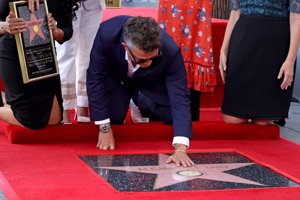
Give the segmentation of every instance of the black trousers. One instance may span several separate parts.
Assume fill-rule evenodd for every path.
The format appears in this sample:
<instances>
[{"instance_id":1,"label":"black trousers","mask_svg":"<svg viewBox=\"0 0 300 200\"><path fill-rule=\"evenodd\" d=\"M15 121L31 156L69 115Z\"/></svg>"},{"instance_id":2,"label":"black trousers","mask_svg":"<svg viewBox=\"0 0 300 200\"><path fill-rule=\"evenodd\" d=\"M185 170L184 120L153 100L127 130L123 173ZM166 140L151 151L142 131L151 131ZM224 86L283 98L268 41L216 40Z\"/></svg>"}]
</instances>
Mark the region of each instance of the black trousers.
<instances>
[{"instance_id":1,"label":"black trousers","mask_svg":"<svg viewBox=\"0 0 300 200\"><path fill-rule=\"evenodd\" d=\"M190 91L191 107L192 121L199 121L200 119L200 103L201 93L202 92L191 89Z\"/></svg>"}]
</instances>

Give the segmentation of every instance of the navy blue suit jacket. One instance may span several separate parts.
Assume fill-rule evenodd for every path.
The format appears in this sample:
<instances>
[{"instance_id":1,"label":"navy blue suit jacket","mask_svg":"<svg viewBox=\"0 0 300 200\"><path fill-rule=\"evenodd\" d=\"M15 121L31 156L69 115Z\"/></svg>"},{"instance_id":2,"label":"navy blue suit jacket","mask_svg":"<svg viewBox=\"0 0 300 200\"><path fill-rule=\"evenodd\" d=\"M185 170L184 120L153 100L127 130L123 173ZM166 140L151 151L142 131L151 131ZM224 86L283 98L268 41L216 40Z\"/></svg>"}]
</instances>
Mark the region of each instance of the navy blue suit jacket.
<instances>
[{"instance_id":1,"label":"navy blue suit jacket","mask_svg":"<svg viewBox=\"0 0 300 200\"><path fill-rule=\"evenodd\" d=\"M97 121L103 120L109 118L108 109L108 101L105 93L119 87L127 87L128 91L137 90L141 91L144 95L150 98L155 102L164 105L170 105L172 112L174 136L183 136L191 138L192 133L190 105L189 93L187 87L187 81L186 72L180 49L171 37L166 32L162 30L162 44L161 48L162 56L154 60L150 66L146 68L139 68L134 74L132 78L128 78L127 74L128 70L128 63L125 59L125 50L121 43L123 40L123 26L130 16L117 16L102 23L98 31L91 51L89 67L87 71L87 86L90 110L92 120Z\"/></svg>"}]
</instances>

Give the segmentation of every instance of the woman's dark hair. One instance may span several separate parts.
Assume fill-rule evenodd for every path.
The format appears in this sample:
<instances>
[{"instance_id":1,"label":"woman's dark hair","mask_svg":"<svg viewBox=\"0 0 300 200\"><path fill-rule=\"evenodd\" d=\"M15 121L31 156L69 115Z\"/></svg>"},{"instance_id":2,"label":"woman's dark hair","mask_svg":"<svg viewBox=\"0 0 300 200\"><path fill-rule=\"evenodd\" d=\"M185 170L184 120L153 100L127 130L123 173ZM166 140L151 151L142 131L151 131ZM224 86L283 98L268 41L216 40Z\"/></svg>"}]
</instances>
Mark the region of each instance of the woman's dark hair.
<instances>
[{"instance_id":1,"label":"woman's dark hair","mask_svg":"<svg viewBox=\"0 0 300 200\"><path fill-rule=\"evenodd\" d=\"M81 3L87 0L62 0L62 4L67 17L69 17L71 15L73 20L74 20L78 19L76 17L76 13L75 13L79 8Z\"/></svg>"}]
</instances>

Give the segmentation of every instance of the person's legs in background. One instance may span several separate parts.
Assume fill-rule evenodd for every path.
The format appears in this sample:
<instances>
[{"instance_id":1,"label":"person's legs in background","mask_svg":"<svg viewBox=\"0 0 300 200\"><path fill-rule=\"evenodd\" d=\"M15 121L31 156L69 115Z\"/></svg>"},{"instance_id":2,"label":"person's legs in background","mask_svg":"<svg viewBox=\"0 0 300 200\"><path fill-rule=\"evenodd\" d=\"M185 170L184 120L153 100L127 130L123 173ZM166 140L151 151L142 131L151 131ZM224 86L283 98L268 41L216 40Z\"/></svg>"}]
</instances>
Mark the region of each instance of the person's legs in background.
<instances>
[{"instance_id":1,"label":"person's legs in background","mask_svg":"<svg viewBox=\"0 0 300 200\"><path fill-rule=\"evenodd\" d=\"M88 100L86 92L86 73L89 63L89 55L97 31L102 18L102 10L99 1L91 0L86 0L79 8L76 12L77 19L73 22L73 27L74 31L71 39L62 45L57 44L56 42L58 63L60 71L62 89L64 113L63 114L63 123L71 123L70 114L69 110L76 109L76 113L77 121L82 122L88 122L90 121L88 113Z\"/></svg>"},{"instance_id":2,"label":"person's legs in background","mask_svg":"<svg viewBox=\"0 0 300 200\"><path fill-rule=\"evenodd\" d=\"M82 6L76 13L77 19L73 23L73 30L74 30L72 38L68 41L61 45L56 42L56 47L58 63L60 73L61 85L62 94L63 100L63 109L64 107L63 116L63 123L67 124L71 123L70 115L69 111L76 108L77 103L76 98L76 88L75 84L76 78L76 69L75 71L76 64L75 60L77 52L78 47L79 29L79 23L81 19L81 14Z\"/></svg>"},{"instance_id":3,"label":"person's legs in background","mask_svg":"<svg viewBox=\"0 0 300 200\"><path fill-rule=\"evenodd\" d=\"M255 119L251 121L254 121L252 122L258 125L270 125L272 121L270 120L257 120Z\"/></svg>"},{"instance_id":4,"label":"person's legs in background","mask_svg":"<svg viewBox=\"0 0 300 200\"><path fill-rule=\"evenodd\" d=\"M80 25L82 7L80 7L76 14L77 19L73 23L73 30L74 30L72 38L61 45L56 42L56 46L58 65L60 73L61 87L62 94L63 100L63 106L64 110L63 115L63 123L67 124L71 124L70 114L69 110L75 109L77 104L76 99L76 85L75 87L76 75L75 70L76 64L75 60L77 52L78 47L79 29L79 23Z\"/></svg>"},{"instance_id":5,"label":"person's legs in background","mask_svg":"<svg viewBox=\"0 0 300 200\"><path fill-rule=\"evenodd\" d=\"M223 114L224 122L227 123L238 124L251 122L258 125L267 125L271 124L271 120L267 120L259 119L261 120L255 119L248 119L236 117L231 115Z\"/></svg>"},{"instance_id":6,"label":"person's legs in background","mask_svg":"<svg viewBox=\"0 0 300 200\"><path fill-rule=\"evenodd\" d=\"M230 123L237 124L244 123L248 122L248 119L244 119L229 115L225 114L223 114L224 122L226 123Z\"/></svg>"},{"instance_id":7,"label":"person's legs in background","mask_svg":"<svg viewBox=\"0 0 300 200\"><path fill-rule=\"evenodd\" d=\"M80 118L90 121L87 119L88 115L88 101L86 89L86 73L89 63L90 52L92 47L93 43L95 37L101 21L102 21L102 10L98 0L97 1L93 0L88 0L83 3L81 17L79 28L80 35L79 36L79 47L76 58L76 88L77 102L77 106L78 122Z\"/></svg>"},{"instance_id":8,"label":"person's legs in background","mask_svg":"<svg viewBox=\"0 0 300 200\"><path fill-rule=\"evenodd\" d=\"M199 121L200 119L200 104L201 92L193 89L190 89L191 105L191 111L192 117L192 121Z\"/></svg>"}]
</instances>

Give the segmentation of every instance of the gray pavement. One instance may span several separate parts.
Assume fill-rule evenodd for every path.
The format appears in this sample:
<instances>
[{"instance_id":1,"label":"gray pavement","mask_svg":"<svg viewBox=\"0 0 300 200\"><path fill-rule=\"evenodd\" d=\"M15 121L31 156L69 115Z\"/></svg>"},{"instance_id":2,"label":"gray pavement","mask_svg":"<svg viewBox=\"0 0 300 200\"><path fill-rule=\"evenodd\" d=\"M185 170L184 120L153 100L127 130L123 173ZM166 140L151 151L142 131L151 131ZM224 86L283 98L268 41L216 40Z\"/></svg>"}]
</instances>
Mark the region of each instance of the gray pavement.
<instances>
[{"instance_id":1,"label":"gray pavement","mask_svg":"<svg viewBox=\"0 0 300 200\"><path fill-rule=\"evenodd\" d=\"M292 102L289 113L289 117L290 118L286 119L286 124L284 127L280 127L280 133L282 137L300 144L300 103L298 102Z\"/></svg>"},{"instance_id":2,"label":"gray pavement","mask_svg":"<svg viewBox=\"0 0 300 200\"><path fill-rule=\"evenodd\" d=\"M157 8L158 6L158 1L160 0L122 0L121 4L123 8L124 7L150 7Z\"/></svg>"}]
</instances>

